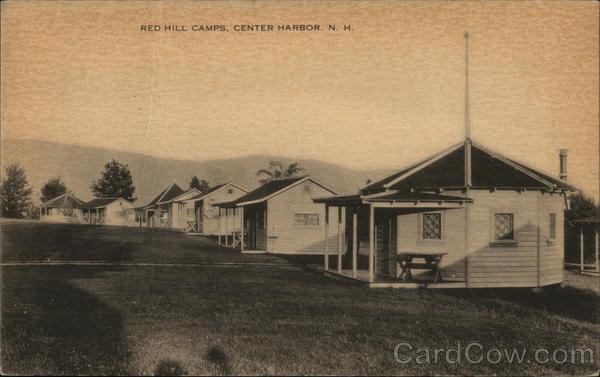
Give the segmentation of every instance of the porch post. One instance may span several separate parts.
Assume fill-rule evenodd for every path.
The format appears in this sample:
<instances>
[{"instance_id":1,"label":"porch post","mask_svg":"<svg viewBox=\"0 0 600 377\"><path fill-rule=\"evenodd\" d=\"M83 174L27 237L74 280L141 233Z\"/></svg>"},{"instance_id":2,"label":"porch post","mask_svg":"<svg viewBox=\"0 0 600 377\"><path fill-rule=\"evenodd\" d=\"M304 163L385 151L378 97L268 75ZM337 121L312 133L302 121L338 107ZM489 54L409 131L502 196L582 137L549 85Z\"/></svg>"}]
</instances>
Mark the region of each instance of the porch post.
<instances>
[{"instance_id":1,"label":"porch post","mask_svg":"<svg viewBox=\"0 0 600 377\"><path fill-rule=\"evenodd\" d=\"M337 206L338 210L337 211L338 217L337 221L338 225L338 234L337 238L338 244L338 252L337 265L337 269L339 274L342 274L342 239L341 226L342 210L342 206Z\"/></svg>"},{"instance_id":2,"label":"porch post","mask_svg":"<svg viewBox=\"0 0 600 377\"><path fill-rule=\"evenodd\" d=\"M465 201L464 226L464 244L465 248L464 267L465 267L464 274L465 285L467 288L470 287L469 277L470 271L470 211L470 207ZM469 192L467 188L467 196Z\"/></svg>"},{"instance_id":3,"label":"porch post","mask_svg":"<svg viewBox=\"0 0 600 377\"><path fill-rule=\"evenodd\" d=\"M221 207L218 207L218 244L221 245L222 226L222 222Z\"/></svg>"},{"instance_id":4,"label":"porch post","mask_svg":"<svg viewBox=\"0 0 600 377\"><path fill-rule=\"evenodd\" d=\"M596 271L599 272L600 272L599 250L599 229L598 231L599 226L597 222L595 225L595 246L596 266Z\"/></svg>"},{"instance_id":5,"label":"porch post","mask_svg":"<svg viewBox=\"0 0 600 377\"><path fill-rule=\"evenodd\" d=\"M229 208L226 207L225 210L225 235L224 233L225 239L225 246L228 247L228 216Z\"/></svg>"},{"instance_id":6,"label":"porch post","mask_svg":"<svg viewBox=\"0 0 600 377\"><path fill-rule=\"evenodd\" d=\"M373 204L370 204L369 209L369 282L374 282L375 278L374 261L374 243L375 243L374 239L375 235L374 228L375 227L374 210Z\"/></svg>"},{"instance_id":7,"label":"porch post","mask_svg":"<svg viewBox=\"0 0 600 377\"><path fill-rule=\"evenodd\" d=\"M329 264L328 243L328 237L329 217L329 207L326 203L325 208L325 241L324 245L325 249L324 254L324 270L327 271L329 270Z\"/></svg>"},{"instance_id":8,"label":"porch post","mask_svg":"<svg viewBox=\"0 0 600 377\"><path fill-rule=\"evenodd\" d=\"M584 240L583 231L583 227L580 223L580 271L583 272L584 270Z\"/></svg>"},{"instance_id":9,"label":"porch post","mask_svg":"<svg viewBox=\"0 0 600 377\"><path fill-rule=\"evenodd\" d=\"M244 211L244 207L240 207L240 212L241 212L240 216L241 220L241 227L240 231L241 231L240 245L241 251L244 251Z\"/></svg>"},{"instance_id":10,"label":"porch post","mask_svg":"<svg viewBox=\"0 0 600 377\"><path fill-rule=\"evenodd\" d=\"M357 254L358 248L357 241L358 243L357 230L357 217L358 213L355 211L353 214L352 238L352 277L355 278L357 277Z\"/></svg>"}]
</instances>

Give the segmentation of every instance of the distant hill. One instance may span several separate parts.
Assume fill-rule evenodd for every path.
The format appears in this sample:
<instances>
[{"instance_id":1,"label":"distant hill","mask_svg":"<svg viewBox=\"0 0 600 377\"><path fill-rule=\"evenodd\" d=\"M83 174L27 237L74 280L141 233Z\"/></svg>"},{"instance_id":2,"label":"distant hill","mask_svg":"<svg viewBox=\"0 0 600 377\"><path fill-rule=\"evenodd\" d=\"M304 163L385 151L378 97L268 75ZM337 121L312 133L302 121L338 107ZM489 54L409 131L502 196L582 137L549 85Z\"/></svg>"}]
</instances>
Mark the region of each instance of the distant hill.
<instances>
[{"instance_id":1,"label":"distant hill","mask_svg":"<svg viewBox=\"0 0 600 377\"><path fill-rule=\"evenodd\" d=\"M195 175L214 184L232 181L248 189L252 189L258 187L257 170L267 166L269 160L279 160L285 163L297 162L310 174L341 193L353 193L365 184L368 179L376 180L395 172L389 169L365 171L350 169L342 166L311 159L302 160L266 155L254 155L237 158L199 161L169 159L143 155L143 154L32 140L14 139L3 139L1 145L2 166L16 161L25 168L29 182L34 190L34 201L39 202L40 188L51 176L60 176L77 196L84 200L90 200L92 196L89 187L93 181L99 177L105 163L114 158L130 166L136 188L137 205L144 205L173 181L186 190L192 176Z\"/></svg>"}]
</instances>

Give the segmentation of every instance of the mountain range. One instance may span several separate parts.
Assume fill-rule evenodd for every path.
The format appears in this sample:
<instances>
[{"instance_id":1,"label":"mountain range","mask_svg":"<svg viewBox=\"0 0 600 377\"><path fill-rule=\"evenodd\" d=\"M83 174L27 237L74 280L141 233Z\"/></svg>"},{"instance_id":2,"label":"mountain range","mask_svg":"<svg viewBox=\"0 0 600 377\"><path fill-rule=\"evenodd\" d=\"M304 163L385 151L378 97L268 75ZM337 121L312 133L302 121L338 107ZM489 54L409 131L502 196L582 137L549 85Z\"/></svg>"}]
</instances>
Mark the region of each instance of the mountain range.
<instances>
[{"instance_id":1,"label":"mountain range","mask_svg":"<svg viewBox=\"0 0 600 377\"><path fill-rule=\"evenodd\" d=\"M129 165L136 189L135 194L137 206L146 204L163 189L174 182L184 189L188 189L191 176L196 175L201 179L206 179L211 185L226 182L234 182L249 190L259 187L256 171L267 166L270 159L286 163L297 162L305 169L304 173L312 175L341 194L353 193L366 184L367 179L377 180L393 173L391 169L359 170L312 159L292 159L280 156L262 155L252 155L235 158L198 161L170 159L135 153L68 144L22 139L2 139L1 162L3 167L11 163L18 163L25 169L28 180L34 191L32 196L35 202L39 202L41 186L53 176L60 176L74 194L83 200L89 200L93 197L89 188L92 182L99 178L105 163L113 159Z\"/></svg>"}]
</instances>

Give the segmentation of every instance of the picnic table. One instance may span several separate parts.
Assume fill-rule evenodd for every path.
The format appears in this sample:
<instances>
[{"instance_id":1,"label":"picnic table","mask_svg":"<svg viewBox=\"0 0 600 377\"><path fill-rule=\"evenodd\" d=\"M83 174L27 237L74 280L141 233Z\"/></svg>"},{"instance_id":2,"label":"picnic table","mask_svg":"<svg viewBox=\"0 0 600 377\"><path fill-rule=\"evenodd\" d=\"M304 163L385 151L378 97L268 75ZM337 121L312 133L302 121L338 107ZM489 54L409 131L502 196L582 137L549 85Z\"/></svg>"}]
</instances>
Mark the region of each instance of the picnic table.
<instances>
[{"instance_id":1,"label":"picnic table","mask_svg":"<svg viewBox=\"0 0 600 377\"><path fill-rule=\"evenodd\" d=\"M404 281L412 280L412 269L420 269L431 270L434 275L433 282L444 281L440 269L441 262L444 255L449 254L446 252L432 252L426 253L418 252L399 252L395 257L396 262L401 270L399 274L397 274L397 278ZM414 262L415 259L421 259L424 261L418 263Z\"/></svg>"}]
</instances>

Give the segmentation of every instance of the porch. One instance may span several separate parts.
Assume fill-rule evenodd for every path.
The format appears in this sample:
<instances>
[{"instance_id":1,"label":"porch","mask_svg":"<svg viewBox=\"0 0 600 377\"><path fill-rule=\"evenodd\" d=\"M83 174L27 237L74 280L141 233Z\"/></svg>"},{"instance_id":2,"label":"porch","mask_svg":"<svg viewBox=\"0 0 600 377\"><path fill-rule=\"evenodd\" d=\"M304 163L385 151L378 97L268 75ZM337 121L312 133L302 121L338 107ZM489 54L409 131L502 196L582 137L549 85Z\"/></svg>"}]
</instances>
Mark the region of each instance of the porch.
<instances>
[{"instance_id":1,"label":"porch","mask_svg":"<svg viewBox=\"0 0 600 377\"><path fill-rule=\"evenodd\" d=\"M87 224L98 225L102 225L106 222L105 213L106 213L105 208L82 208L82 219L83 223Z\"/></svg>"},{"instance_id":2,"label":"porch","mask_svg":"<svg viewBox=\"0 0 600 377\"><path fill-rule=\"evenodd\" d=\"M204 202L203 198L198 200L189 200L177 203L179 207L178 212L180 218L178 220L182 231L189 235L203 235L205 232L204 225Z\"/></svg>"},{"instance_id":3,"label":"porch","mask_svg":"<svg viewBox=\"0 0 600 377\"><path fill-rule=\"evenodd\" d=\"M166 205L159 205L145 209L146 213L146 226L150 228L171 228L171 211L169 205L165 204Z\"/></svg>"},{"instance_id":4,"label":"porch","mask_svg":"<svg viewBox=\"0 0 600 377\"><path fill-rule=\"evenodd\" d=\"M218 244L224 246L239 250L243 253L259 254L269 252L269 238L267 235L266 225L267 217L266 204L245 207L225 206L219 206L218 235Z\"/></svg>"},{"instance_id":5,"label":"porch","mask_svg":"<svg viewBox=\"0 0 600 377\"><path fill-rule=\"evenodd\" d=\"M324 271L326 275L348 279L361 282L366 284L371 288L452 288L466 288L466 282L458 280L446 280L438 282L433 282L429 280L414 279L410 281L402 281L390 276L380 274L376 274L374 281L370 282L368 270L357 270L355 276L353 270L345 269L340 272L331 270Z\"/></svg>"},{"instance_id":6,"label":"porch","mask_svg":"<svg viewBox=\"0 0 600 377\"><path fill-rule=\"evenodd\" d=\"M323 269L328 276L356 280L374 288L466 288L466 275L463 255L466 249L464 244L442 240L443 212L454 212L454 220L465 225L464 218L468 217L467 205L472 199L444 195L412 193L390 193L368 196L357 195L314 200L326 204L326 215L331 207L337 208L337 219L332 222L338 226L332 226L329 216L326 216L325 238L326 242ZM453 263L452 274L445 274L441 271L445 266L443 262L444 256L452 253ZM466 239L463 234L456 234L451 237ZM330 235L332 228L336 234ZM458 263L453 260L463 258ZM411 225L407 226L408 218Z\"/></svg>"}]
</instances>

